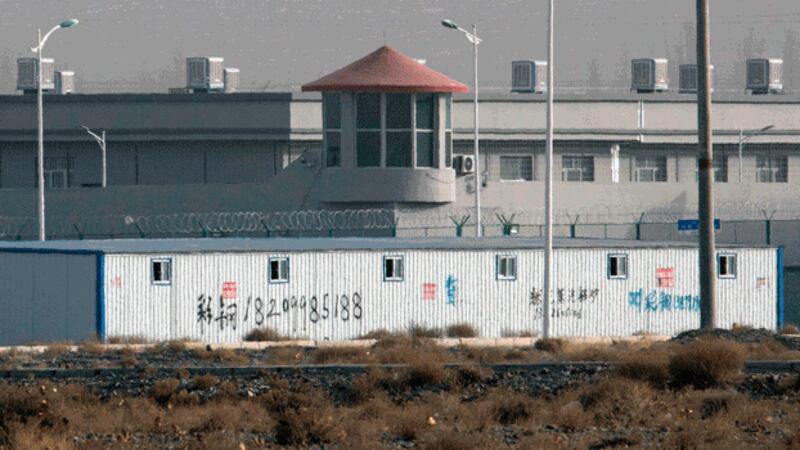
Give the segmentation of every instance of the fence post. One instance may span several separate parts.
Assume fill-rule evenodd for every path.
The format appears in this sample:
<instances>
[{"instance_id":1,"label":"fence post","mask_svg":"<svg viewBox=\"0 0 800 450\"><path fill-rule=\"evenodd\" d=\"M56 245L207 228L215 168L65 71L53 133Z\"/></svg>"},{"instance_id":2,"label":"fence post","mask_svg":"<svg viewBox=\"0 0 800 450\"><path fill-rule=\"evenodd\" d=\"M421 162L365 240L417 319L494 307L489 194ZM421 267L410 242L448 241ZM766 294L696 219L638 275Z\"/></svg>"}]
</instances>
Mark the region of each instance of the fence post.
<instances>
[{"instance_id":1,"label":"fence post","mask_svg":"<svg viewBox=\"0 0 800 450\"><path fill-rule=\"evenodd\" d=\"M767 245L771 245L771 222L772 216L773 218L775 213L774 209L771 213L767 214L766 210L762 210L762 213L765 219L765 227L766 241Z\"/></svg>"},{"instance_id":2,"label":"fence post","mask_svg":"<svg viewBox=\"0 0 800 450\"><path fill-rule=\"evenodd\" d=\"M580 215L576 215L575 219L570 224L570 238L576 238L576 226L579 219Z\"/></svg>"},{"instance_id":3,"label":"fence post","mask_svg":"<svg viewBox=\"0 0 800 450\"><path fill-rule=\"evenodd\" d=\"M636 240L641 240L641 226L645 212L641 213L640 217L636 224L635 231L636 229Z\"/></svg>"},{"instance_id":4,"label":"fence post","mask_svg":"<svg viewBox=\"0 0 800 450\"><path fill-rule=\"evenodd\" d=\"M766 219L766 241L767 245L771 245L771 219Z\"/></svg>"}]
</instances>

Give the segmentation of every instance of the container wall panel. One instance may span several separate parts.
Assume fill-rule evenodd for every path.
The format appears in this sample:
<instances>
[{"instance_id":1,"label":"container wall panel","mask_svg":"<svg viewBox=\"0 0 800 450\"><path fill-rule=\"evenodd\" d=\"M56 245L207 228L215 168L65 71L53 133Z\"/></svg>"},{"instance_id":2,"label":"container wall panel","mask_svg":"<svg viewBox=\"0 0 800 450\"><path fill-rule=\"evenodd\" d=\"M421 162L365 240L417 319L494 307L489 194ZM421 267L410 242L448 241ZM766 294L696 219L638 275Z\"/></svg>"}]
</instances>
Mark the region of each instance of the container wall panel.
<instances>
[{"instance_id":1,"label":"container wall panel","mask_svg":"<svg viewBox=\"0 0 800 450\"><path fill-rule=\"evenodd\" d=\"M0 345L11 345L35 342L79 342L94 336L96 331L96 255L12 253L0 253L0 303L4 312L0 317Z\"/></svg>"},{"instance_id":2,"label":"container wall panel","mask_svg":"<svg viewBox=\"0 0 800 450\"><path fill-rule=\"evenodd\" d=\"M532 332L541 334L543 254L537 250L496 251L482 250L406 250L394 252L361 251L270 253L216 253L160 255L110 255L106 257L106 321L108 336L138 336L150 339L194 339L209 342L231 342L240 340L255 328L272 328L284 335L321 340L352 339L377 329L404 330L411 324L441 328L464 321L478 329L482 337L498 337L506 333ZM699 326L699 291L697 279L697 254L694 249L558 249L555 255L555 288L551 310L553 336L619 336L637 333L673 334ZM737 250L738 272L735 279L719 280L719 325L729 328L734 322L769 328L776 327L776 253L774 249ZM150 281L150 260L154 257L172 257L174 277L170 286L153 285ZM627 253L630 269L626 279L608 279L607 258L609 253ZM404 281L383 281L383 257L402 256L404 260ZM517 256L517 280L498 280L496 273L496 255ZM289 280L285 283L269 283L269 258L289 257ZM658 272L672 275L659 287Z\"/></svg>"}]
</instances>

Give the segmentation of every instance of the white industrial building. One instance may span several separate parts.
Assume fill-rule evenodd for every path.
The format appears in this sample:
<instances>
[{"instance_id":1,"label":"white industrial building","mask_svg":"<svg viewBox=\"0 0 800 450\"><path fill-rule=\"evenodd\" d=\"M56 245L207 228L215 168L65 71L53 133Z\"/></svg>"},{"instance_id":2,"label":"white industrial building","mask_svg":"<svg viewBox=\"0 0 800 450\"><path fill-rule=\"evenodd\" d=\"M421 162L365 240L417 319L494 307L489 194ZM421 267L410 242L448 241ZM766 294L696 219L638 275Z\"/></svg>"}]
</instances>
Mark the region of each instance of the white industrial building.
<instances>
[{"instance_id":1,"label":"white industrial building","mask_svg":"<svg viewBox=\"0 0 800 450\"><path fill-rule=\"evenodd\" d=\"M377 329L403 330L413 323L436 328L467 321L485 337L498 337L506 333L532 332L542 334L542 239L515 236L483 238L314 238L67 241L3 243L0 252L0 345L52 341L78 341L91 337L139 337L151 340L190 339L208 342L236 342L256 328L272 328L287 336L335 340L355 338ZM555 239L555 279L551 323L553 336L620 336L638 333L673 334L699 326L698 248L690 243L583 239ZM718 248L718 324L725 328L737 323L773 329L783 325L782 248L722 246Z\"/></svg>"}]
</instances>

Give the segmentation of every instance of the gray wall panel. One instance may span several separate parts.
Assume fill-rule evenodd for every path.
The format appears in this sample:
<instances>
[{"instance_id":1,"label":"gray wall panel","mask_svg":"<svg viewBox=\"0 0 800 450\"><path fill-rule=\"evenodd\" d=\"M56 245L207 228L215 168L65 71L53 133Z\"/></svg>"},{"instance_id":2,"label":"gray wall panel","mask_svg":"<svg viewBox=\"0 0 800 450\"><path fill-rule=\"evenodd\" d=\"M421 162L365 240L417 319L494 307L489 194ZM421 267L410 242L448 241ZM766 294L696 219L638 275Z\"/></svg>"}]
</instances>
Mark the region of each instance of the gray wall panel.
<instances>
[{"instance_id":1,"label":"gray wall panel","mask_svg":"<svg viewBox=\"0 0 800 450\"><path fill-rule=\"evenodd\" d=\"M0 257L0 305L5 313L0 316L0 345L10 345L34 342L79 342L95 335L96 267L96 256L90 255L2 253Z\"/></svg>"}]
</instances>

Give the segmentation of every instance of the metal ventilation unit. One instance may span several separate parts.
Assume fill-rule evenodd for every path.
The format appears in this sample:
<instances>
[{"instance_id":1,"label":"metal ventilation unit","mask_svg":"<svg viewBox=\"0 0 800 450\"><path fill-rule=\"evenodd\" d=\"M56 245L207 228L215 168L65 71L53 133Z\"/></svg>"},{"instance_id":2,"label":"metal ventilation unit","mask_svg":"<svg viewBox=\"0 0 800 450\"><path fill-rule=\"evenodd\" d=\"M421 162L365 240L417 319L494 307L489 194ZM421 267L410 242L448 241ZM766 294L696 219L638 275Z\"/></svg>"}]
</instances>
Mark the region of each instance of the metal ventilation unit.
<instances>
[{"instance_id":1,"label":"metal ventilation unit","mask_svg":"<svg viewBox=\"0 0 800 450\"><path fill-rule=\"evenodd\" d=\"M27 94L36 93L38 89L38 60L35 58L19 58L17 61L18 68L17 81L17 90L20 90ZM51 91L55 89L54 72L54 59L42 58L42 70L43 74L42 81L42 87L43 91Z\"/></svg>"},{"instance_id":2,"label":"metal ventilation unit","mask_svg":"<svg viewBox=\"0 0 800 450\"><path fill-rule=\"evenodd\" d=\"M668 90L668 60L661 58L644 58L632 60L631 69L631 89L641 93L663 92Z\"/></svg>"},{"instance_id":3,"label":"metal ventilation unit","mask_svg":"<svg viewBox=\"0 0 800 450\"><path fill-rule=\"evenodd\" d=\"M747 65L747 79L746 90L754 94L783 93L783 60L779 59L748 59L746 63Z\"/></svg>"},{"instance_id":4,"label":"metal ventilation unit","mask_svg":"<svg viewBox=\"0 0 800 450\"><path fill-rule=\"evenodd\" d=\"M215 92L222 92L224 89L223 58L215 57L191 57L186 59L186 87L196 93Z\"/></svg>"},{"instance_id":5,"label":"metal ventilation unit","mask_svg":"<svg viewBox=\"0 0 800 450\"><path fill-rule=\"evenodd\" d=\"M75 92L74 71L55 71L55 94L71 94Z\"/></svg>"},{"instance_id":6,"label":"metal ventilation unit","mask_svg":"<svg viewBox=\"0 0 800 450\"><path fill-rule=\"evenodd\" d=\"M699 77L697 64L684 64L679 66L679 93L684 94L696 94L698 90ZM713 80L714 66L710 66L711 90L713 93Z\"/></svg>"},{"instance_id":7,"label":"metal ventilation unit","mask_svg":"<svg viewBox=\"0 0 800 450\"><path fill-rule=\"evenodd\" d=\"M526 60L512 61L512 92L525 93L545 93L547 85L547 62L543 61Z\"/></svg>"},{"instance_id":8,"label":"metal ventilation unit","mask_svg":"<svg viewBox=\"0 0 800 450\"><path fill-rule=\"evenodd\" d=\"M240 70L237 68L224 68L224 93L234 93L238 91L239 84L240 78Z\"/></svg>"}]
</instances>

